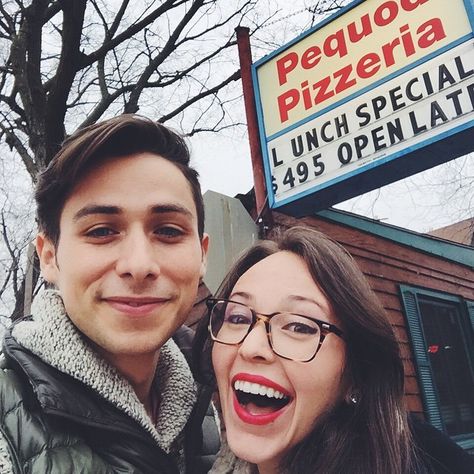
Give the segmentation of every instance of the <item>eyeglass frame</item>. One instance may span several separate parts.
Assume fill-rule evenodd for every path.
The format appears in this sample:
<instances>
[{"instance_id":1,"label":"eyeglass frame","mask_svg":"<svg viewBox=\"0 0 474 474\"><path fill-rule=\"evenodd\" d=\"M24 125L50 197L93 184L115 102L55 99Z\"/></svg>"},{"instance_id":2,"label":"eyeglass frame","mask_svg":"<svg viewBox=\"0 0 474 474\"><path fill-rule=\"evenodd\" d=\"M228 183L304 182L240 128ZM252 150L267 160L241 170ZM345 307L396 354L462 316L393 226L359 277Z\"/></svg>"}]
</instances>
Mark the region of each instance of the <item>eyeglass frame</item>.
<instances>
[{"instance_id":1,"label":"eyeglass frame","mask_svg":"<svg viewBox=\"0 0 474 474\"><path fill-rule=\"evenodd\" d=\"M208 325L208 330L212 340L221 344L234 346L241 345L259 321L264 322L268 342L274 354L283 359L300 362L309 362L313 360L320 349L327 335L332 333L344 340L344 333L337 326L309 316L286 311L284 312L279 311L268 314L261 313L256 311L252 308L244 303L236 301L220 298L207 298L206 303L209 318ZM272 338L270 327L270 322L271 318L279 314L286 314L291 314L313 321L320 328L320 339L313 356L308 359L303 360L295 359L279 354L273 347ZM233 343L229 343L221 341L213 334L211 326L211 318L213 309L217 303L232 303L244 306L249 309L252 316L252 321L246 333L239 342Z\"/></svg>"}]
</instances>

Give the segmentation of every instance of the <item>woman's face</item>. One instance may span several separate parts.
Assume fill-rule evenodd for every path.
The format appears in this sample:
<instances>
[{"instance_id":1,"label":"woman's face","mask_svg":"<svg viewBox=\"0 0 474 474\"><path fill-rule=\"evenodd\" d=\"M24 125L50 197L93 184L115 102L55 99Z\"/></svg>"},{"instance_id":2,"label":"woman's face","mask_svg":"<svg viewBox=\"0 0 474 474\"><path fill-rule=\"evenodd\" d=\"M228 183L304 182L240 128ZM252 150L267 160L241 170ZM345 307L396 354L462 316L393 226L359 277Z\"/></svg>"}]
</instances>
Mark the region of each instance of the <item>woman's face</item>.
<instances>
[{"instance_id":1,"label":"woman's face","mask_svg":"<svg viewBox=\"0 0 474 474\"><path fill-rule=\"evenodd\" d=\"M272 472L288 450L308 435L320 417L332 409L343 397L343 374L346 354L344 340L332 333L328 334L314 359L309 362L300 362L283 359L273 352L268 341L264 324L259 321L240 345L234 346L215 343L212 354L228 441L231 449L238 457L258 465L260 472ZM281 251L268 257L251 267L237 282L228 299L246 304L258 313L290 312L309 316L342 327L332 310L329 302L313 279L304 261L298 255L285 251ZM256 389L255 385L244 386L244 382L257 383L259 391L267 395L243 395L243 390Z\"/></svg>"}]
</instances>

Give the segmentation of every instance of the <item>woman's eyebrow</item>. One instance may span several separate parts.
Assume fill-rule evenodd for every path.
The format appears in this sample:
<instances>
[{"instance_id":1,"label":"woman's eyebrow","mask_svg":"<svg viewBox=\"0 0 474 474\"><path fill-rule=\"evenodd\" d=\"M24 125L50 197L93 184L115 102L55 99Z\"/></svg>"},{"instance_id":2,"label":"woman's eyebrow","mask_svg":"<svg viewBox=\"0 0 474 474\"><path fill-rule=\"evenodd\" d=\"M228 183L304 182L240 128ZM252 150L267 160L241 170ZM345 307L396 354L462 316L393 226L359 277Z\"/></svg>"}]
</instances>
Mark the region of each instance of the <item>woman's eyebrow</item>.
<instances>
[{"instance_id":1,"label":"woman's eyebrow","mask_svg":"<svg viewBox=\"0 0 474 474\"><path fill-rule=\"evenodd\" d=\"M252 297L248 292L241 291L237 291L239 292L232 292L229 296L230 300L231 299L236 296L238 296L251 301Z\"/></svg>"},{"instance_id":2,"label":"woman's eyebrow","mask_svg":"<svg viewBox=\"0 0 474 474\"><path fill-rule=\"evenodd\" d=\"M303 296L303 295L292 294L285 297L285 300L290 302L300 302L313 304L317 306L326 313L329 309L324 305L323 305L315 299L310 297ZM232 292L229 296L230 300L231 299L237 296L247 300L247 302L252 301L256 296L244 291L239 291L237 292Z\"/></svg>"},{"instance_id":3,"label":"woman's eyebrow","mask_svg":"<svg viewBox=\"0 0 474 474\"><path fill-rule=\"evenodd\" d=\"M290 295L287 297L290 301L301 302L306 302L317 305L320 309L327 310L327 308L315 299L313 298L300 295Z\"/></svg>"}]
</instances>

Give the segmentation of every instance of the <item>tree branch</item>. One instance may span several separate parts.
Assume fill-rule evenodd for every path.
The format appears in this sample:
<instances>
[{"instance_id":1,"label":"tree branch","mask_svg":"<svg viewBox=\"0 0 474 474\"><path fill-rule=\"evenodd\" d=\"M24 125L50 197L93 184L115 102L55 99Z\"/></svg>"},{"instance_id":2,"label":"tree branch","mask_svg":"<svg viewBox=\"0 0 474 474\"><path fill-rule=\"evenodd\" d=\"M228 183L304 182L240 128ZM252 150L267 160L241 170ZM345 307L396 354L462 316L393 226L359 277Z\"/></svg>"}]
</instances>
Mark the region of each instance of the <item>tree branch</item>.
<instances>
[{"instance_id":1,"label":"tree branch","mask_svg":"<svg viewBox=\"0 0 474 474\"><path fill-rule=\"evenodd\" d=\"M176 2L176 0L165 0L159 7L141 21L137 22L117 36L110 40L106 39L100 48L94 52L88 55L84 55L79 66L81 68L88 66L107 54L110 51L133 36L166 12L167 11L184 3L190 0L180 0Z\"/></svg>"},{"instance_id":2,"label":"tree branch","mask_svg":"<svg viewBox=\"0 0 474 474\"><path fill-rule=\"evenodd\" d=\"M12 150L13 147L17 151L21 158L25 166L33 181L34 181L38 171L37 165L35 163L33 159L30 155L27 149L20 140L16 134L5 126L5 122L0 121L0 129L4 135L5 134L6 138L5 142L9 145Z\"/></svg>"},{"instance_id":3,"label":"tree branch","mask_svg":"<svg viewBox=\"0 0 474 474\"><path fill-rule=\"evenodd\" d=\"M177 115L189 106L205 97L216 93L222 88L232 82L240 79L240 69L226 79L212 88L204 91L201 93L196 95L187 101L182 104L173 111L163 116L159 120L159 122L164 123Z\"/></svg>"},{"instance_id":4,"label":"tree branch","mask_svg":"<svg viewBox=\"0 0 474 474\"><path fill-rule=\"evenodd\" d=\"M199 9L204 4L205 0L195 0L192 6L185 14L160 52L149 64L144 70L134 89L131 93L129 99L126 104L124 110L125 113L133 113L137 112L139 98L149 79L153 73L164 60L168 57L171 52L175 48L176 42L185 27L190 21Z\"/></svg>"},{"instance_id":5,"label":"tree branch","mask_svg":"<svg viewBox=\"0 0 474 474\"><path fill-rule=\"evenodd\" d=\"M47 164L59 148L65 134L64 125L64 121L67 108L67 100L77 69L77 65L81 56L80 49L80 43L86 5L86 0L71 0L62 2L63 10L62 45L58 67L50 88L48 96L46 112L46 134L48 146L46 150L46 162L41 164Z\"/></svg>"}]
</instances>

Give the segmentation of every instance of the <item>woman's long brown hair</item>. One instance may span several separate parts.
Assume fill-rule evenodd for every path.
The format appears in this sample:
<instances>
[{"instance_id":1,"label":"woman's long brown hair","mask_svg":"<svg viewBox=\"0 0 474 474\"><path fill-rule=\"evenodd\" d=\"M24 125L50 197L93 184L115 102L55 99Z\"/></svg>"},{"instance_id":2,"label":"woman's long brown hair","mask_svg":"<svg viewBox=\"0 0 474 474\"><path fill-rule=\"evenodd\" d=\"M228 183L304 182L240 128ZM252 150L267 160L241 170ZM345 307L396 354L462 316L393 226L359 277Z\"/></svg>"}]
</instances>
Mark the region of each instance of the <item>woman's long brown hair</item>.
<instances>
[{"instance_id":1,"label":"woman's long brown hair","mask_svg":"<svg viewBox=\"0 0 474 474\"><path fill-rule=\"evenodd\" d=\"M348 395L355 393L358 399L356 404L348 403L348 398L318 420L309 435L288 453L281 468L281 473L316 474L400 474L420 472L403 402L404 386L404 373L398 345L391 325L382 306L352 257L343 247L320 232L306 227L293 227L277 235L274 241L259 242L243 254L230 271L219 289L217 297L227 298L240 276L259 261L278 251L289 251L301 257L306 263L314 280L326 296L343 327L347 346L347 357L345 371ZM199 365L198 372L204 380L210 381L213 377L210 355L212 343L207 332L207 318L203 318L196 335L194 356Z\"/></svg>"}]
</instances>

